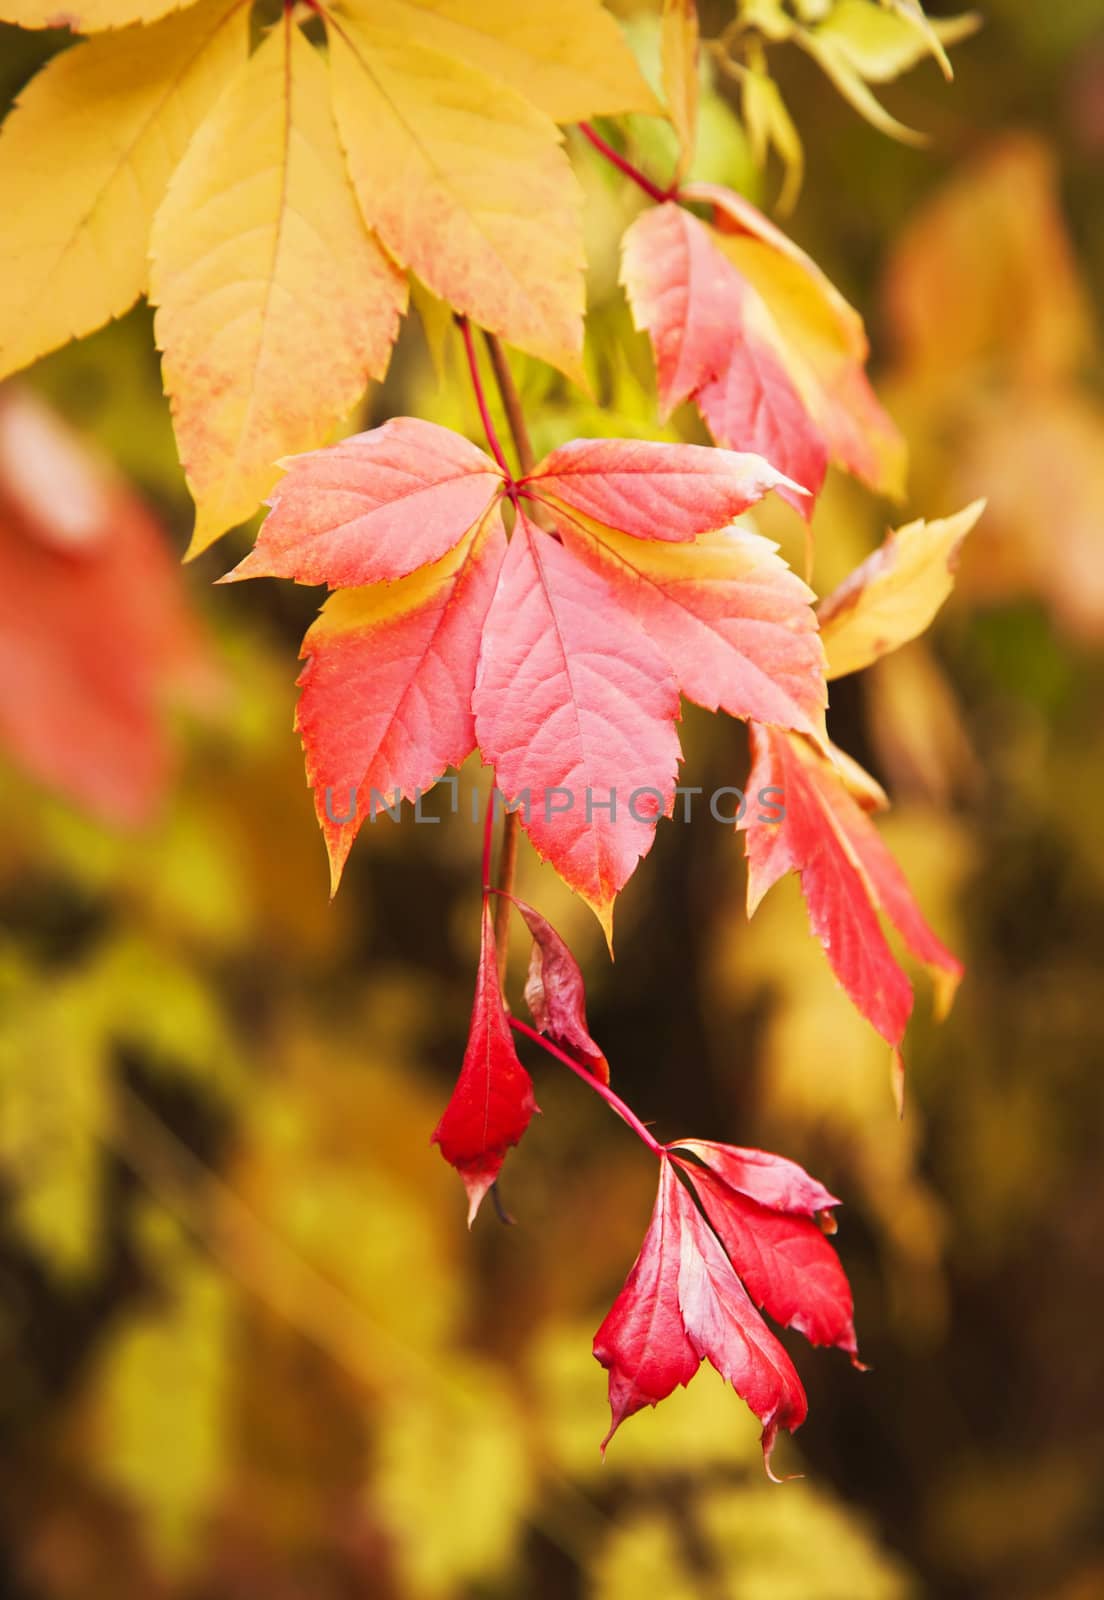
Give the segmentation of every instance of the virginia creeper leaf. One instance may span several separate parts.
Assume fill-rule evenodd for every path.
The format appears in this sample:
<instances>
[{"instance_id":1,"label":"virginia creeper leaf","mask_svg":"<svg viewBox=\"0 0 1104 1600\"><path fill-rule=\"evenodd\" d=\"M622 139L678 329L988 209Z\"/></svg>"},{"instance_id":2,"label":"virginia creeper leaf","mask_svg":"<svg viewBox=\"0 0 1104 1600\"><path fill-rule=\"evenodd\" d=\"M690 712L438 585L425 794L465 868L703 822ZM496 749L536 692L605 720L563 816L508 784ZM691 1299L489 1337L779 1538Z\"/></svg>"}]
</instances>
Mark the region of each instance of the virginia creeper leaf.
<instances>
[{"instance_id":1,"label":"virginia creeper leaf","mask_svg":"<svg viewBox=\"0 0 1104 1600\"><path fill-rule=\"evenodd\" d=\"M483 1198L499 1175L508 1147L518 1144L537 1108L530 1077L517 1056L500 986L492 916L488 902L483 903L481 948L469 1038L459 1077L448 1105L432 1137L446 1160L460 1173L469 1196L468 1226L472 1225Z\"/></svg>"},{"instance_id":2,"label":"virginia creeper leaf","mask_svg":"<svg viewBox=\"0 0 1104 1600\"><path fill-rule=\"evenodd\" d=\"M914 954L932 971L941 1010L949 1006L962 971L961 965L928 928L902 874L870 820L828 760L799 738L766 727L751 727L752 767L747 786L752 793L773 785L785 795L785 817L780 823L758 824L749 814L736 825L746 831L749 916L766 892L786 871L798 871L813 933L822 943L835 976L859 1010L896 1050L901 1043L912 1006L912 988L886 942L877 914L884 911Z\"/></svg>"},{"instance_id":3,"label":"virginia creeper leaf","mask_svg":"<svg viewBox=\"0 0 1104 1600\"><path fill-rule=\"evenodd\" d=\"M864 560L817 608L830 679L860 670L923 632L952 590L960 547L985 507L980 499L952 517L928 521L918 520L888 534L881 547Z\"/></svg>"},{"instance_id":4,"label":"virginia creeper leaf","mask_svg":"<svg viewBox=\"0 0 1104 1600\"><path fill-rule=\"evenodd\" d=\"M740 528L725 529L683 545L668 545L629 538L580 519L558 521L568 548L604 579L623 610L637 618L664 655L684 696L709 709L801 730L825 744L823 659L807 587L788 568L771 542Z\"/></svg>"},{"instance_id":5,"label":"virginia creeper leaf","mask_svg":"<svg viewBox=\"0 0 1104 1600\"><path fill-rule=\"evenodd\" d=\"M615 20L598 0L505 0L357 0L347 0L341 9L354 17L375 18L391 27L406 29L414 39L501 80L557 122L572 123L597 115L634 111L654 113L659 109Z\"/></svg>"},{"instance_id":6,"label":"virginia creeper leaf","mask_svg":"<svg viewBox=\"0 0 1104 1600\"><path fill-rule=\"evenodd\" d=\"M580 968L563 939L543 916L527 903L511 896L532 937L533 943L525 991L525 999L538 1030L575 1052L601 1082L609 1084L609 1064L604 1054L589 1033L586 1015L584 982Z\"/></svg>"},{"instance_id":7,"label":"virginia creeper leaf","mask_svg":"<svg viewBox=\"0 0 1104 1600\"><path fill-rule=\"evenodd\" d=\"M553 122L512 89L467 63L387 27L367 12L340 20L327 15L334 108L363 216L402 264L412 269L442 299L516 346L580 378L583 306L581 193Z\"/></svg>"},{"instance_id":8,"label":"virginia creeper leaf","mask_svg":"<svg viewBox=\"0 0 1104 1600\"><path fill-rule=\"evenodd\" d=\"M0 132L0 267L5 291L0 299L0 377L21 368L74 337L80 337L126 311L147 288L147 244L152 220L174 169L200 123L246 59L249 11L240 0L201 0L198 5L158 23L81 43L54 56L26 86Z\"/></svg>"},{"instance_id":9,"label":"virginia creeper leaf","mask_svg":"<svg viewBox=\"0 0 1104 1600\"><path fill-rule=\"evenodd\" d=\"M670 810L680 752L676 729L678 694L664 660L646 634L623 612L606 584L520 511L486 622L473 703L479 746L508 802L521 805L521 819L536 849L593 908L610 938L613 900L653 841L656 820Z\"/></svg>"},{"instance_id":10,"label":"virginia creeper leaf","mask_svg":"<svg viewBox=\"0 0 1104 1600\"><path fill-rule=\"evenodd\" d=\"M800 490L765 460L756 455L699 446L635 440L577 439L553 450L522 483L548 505L582 514L608 527L644 540L684 541L727 525L774 489Z\"/></svg>"},{"instance_id":11,"label":"virginia creeper leaf","mask_svg":"<svg viewBox=\"0 0 1104 1600\"><path fill-rule=\"evenodd\" d=\"M135 826L149 821L166 791L172 764L163 715L170 694L184 696L199 707L210 702L220 690L215 668L184 593L180 571L161 529L131 490L30 395L12 386L0 397L0 747L35 779L60 791L78 807L115 825Z\"/></svg>"},{"instance_id":12,"label":"virginia creeper leaf","mask_svg":"<svg viewBox=\"0 0 1104 1600\"><path fill-rule=\"evenodd\" d=\"M498 509L492 508L437 562L396 581L340 591L329 599L303 641L306 665L298 681L302 690L295 721L304 745L308 778L330 859L332 888L335 893L349 850L362 823L401 797L411 799L468 756L475 744L471 704L482 630L506 542Z\"/></svg>"},{"instance_id":13,"label":"virginia creeper leaf","mask_svg":"<svg viewBox=\"0 0 1104 1600\"><path fill-rule=\"evenodd\" d=\"M684 177L693 159L696 144L699 94L699 26L695 0L664 0L661 27L661 73L668 114L679 140L679 157L674 176L676 182Z\"/></svg>"},{"instance_id":14,"label":"virginia creeper leaf","mask_svg":"<svg viewBox=\"0 0 1104 1600\"><path fill-rule=\"evenodd\" d=\"M406 298L405 281L364 227L348 180L329 107L325 65L286 12L204 123L178 169L153 225L151 288L159 307L155 326L183 464L198 508L191 552L199 552L228 527L247 518L274 482L278 457L314 444L356 401L370 377L382 377Z\"/></svg>"},{"instance_id":15,"label":"virginia creeper leaf","mask_svg":"<svg viewBox=\"0 0 1104 1600\"><path fill-rule=\"evenodd\" d=\"M482 516L503 483L502 473L492 459L462 436L434 423L401 416L330 447L286 461L287 471L270 498L271 509L252 550L223 581L270 575L338 588L393 581L443 557Z\"/></svg>"},{"instance_id":16,"label":"virginia creeper leaf","mask_svg":"<svg viewBox=\"0 0 1104 1600\"><path fill-rule=\"evenodd\" d=\"M753 1148L737 1147L712 1141L691 1139L677 1141L669 1147L676 1152L689 1152L729 1188L771 1210L812 1218L839 1205L840 1201L794 1162L778 1155Z\"/></svg>"}]
</instances>

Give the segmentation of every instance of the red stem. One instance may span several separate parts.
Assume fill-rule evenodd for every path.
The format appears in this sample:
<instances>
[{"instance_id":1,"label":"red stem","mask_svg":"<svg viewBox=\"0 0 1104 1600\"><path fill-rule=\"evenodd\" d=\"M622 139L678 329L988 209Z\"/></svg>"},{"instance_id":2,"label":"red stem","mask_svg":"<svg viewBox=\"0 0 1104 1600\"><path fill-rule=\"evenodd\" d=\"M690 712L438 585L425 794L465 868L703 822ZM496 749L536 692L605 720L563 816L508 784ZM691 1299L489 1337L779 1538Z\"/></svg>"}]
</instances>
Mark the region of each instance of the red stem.
<instances>
[{"instance_id":1,"label":"red stem","mask_svg":"<svg viewBox=\"0 0 1104 1600\"><path fill-rule=\"evenodd\" d=\"M605 141L588 122L580 122L578 126L581 133L612 165L633 182L658 204L677 198L677 185L663 190Z\"/></svg>"},{"instance_id":2,"label":"red stem","mask_svg":"<svg viewBox=\"0 0 1104 1600\"><path fill-rule=\"evenodd\" d=\"M530 1039L571 1070L604 1099L607 1103L638 1136L656 1156L664 1155L664 1146L657 1141L645 1125L611 1088L604 1084L589 1071L533 1028L518 1018L509 1016L510 1026L519 1033Z\"/></svg>"},{"instance_id":3,"label":"red stem","mask_svg":"<svg viewBox=\"0 0 1104 1600\"><path fill-rule=\"evenodd\" d=\"M508 484L512 487L513 481L510 469L500 444L491 419L479 372L473 338L468 318L458 314L455 319L460 329L465 348L471 379L485 435L494 458L506 477Z\"/></svg>"},{"instance_id":4,"label":"red stem","mask_svg":"<svg viewBox=\"0 0 1104 1600\"><path fill-rule=\"evenodd\" d=\"M495 813L494 801L495 791L493 785L488 797L487 812L484 827L481 870L482 892L485 898L491 891L491 866L492 844Z\"/></svg>"}]
</instances>

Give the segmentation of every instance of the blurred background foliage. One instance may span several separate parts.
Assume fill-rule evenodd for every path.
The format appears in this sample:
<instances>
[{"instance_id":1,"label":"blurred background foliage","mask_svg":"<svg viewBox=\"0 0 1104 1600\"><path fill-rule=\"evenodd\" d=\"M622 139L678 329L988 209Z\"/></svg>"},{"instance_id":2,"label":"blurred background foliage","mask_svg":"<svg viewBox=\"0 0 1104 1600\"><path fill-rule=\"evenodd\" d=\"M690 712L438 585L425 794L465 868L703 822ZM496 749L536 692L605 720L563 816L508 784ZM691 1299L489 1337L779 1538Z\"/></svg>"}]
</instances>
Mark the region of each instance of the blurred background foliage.
<instances>
[{"instance_id":1,"label":"blurred background foliage","mask_svg":"<svg viewBox=\"0 0 1104 1600\"><path fill-rule=\"evenodd\" d=\"M626 1428L602 1464L606 1385L589 1340L636 1251L650 1207L651 1163L597 1101L536 1063L542 1116L504 1173L513 1229L483 1217L469 1238L459 1183L427 1143L463 1051L478 931L478 831L463 819L365 829L334 906L292 727L296 648L318 597L281 583L211 588L248 542L247 529L175 577L190 521L145 309L48 359L0 398L0 1590L15 1600L410 1600L636 1596L644 1585L667 1600L899 1600L912 1595L1082 1600L1104 1593L1104 1375L1098 1326L1104 1298L1100 971L1104 948L1104 392L1098 318L1104 285L1104 20L1097 0L985 0L983 30L956 46L953 86L930 60L877 95L895 118L932 136L920 150L867 127L806 50L764 43L776 153L761 172L746 82L708 61L698 173L795 205L789 227L869 316L880 388L912 447L909 505L900 513L836 478L816 514L815 584L826 592L904 515L946 515L980 493L990 501L934 635L833 688L833 736L877 773L896 801L884 827L934 924L967 959L968 977L950 1021L937 1029L922 998L910 1036L908 1112L897 1124L884 1047L837 990L788 883L746 924L740 841L712 821L666 826L620 905L618 962L609 966L596 923L528 856L519 887L564 931L588 973L592 1023L624 1095L661 1132L767 1145L803 1162L846 1200L840 1237L870 1375L802 1349L811 1418L784 1457L806 1480L777 1489L762 1481L752 1417L708 1375ZM659 436L649 358L616 289L618 239L639 198L574 144L588 197L593 403L535 364L517 363L538 448L589 431ZM479 433L442 309L420 295L388 379L349 426L409 411ZM690 782L739 783L746 761L742 729L689 712L684 727ZM1 31L0 98L9 101L57 39ZM610 133L661 177L675 159L667 131L643 118ZM760 523L801 564L798 520L780 506ZM643 59L655 58L655 19L621 7ZM804 140L804 183L797 193L782 105ZM108 530L74 596L65 573ZM721 36L732 6L703 6L704 33ZM527 952L515 933L511 967L517 997ZM687 410L665 432L699 438Z\"/></svg>"}]
</instances>

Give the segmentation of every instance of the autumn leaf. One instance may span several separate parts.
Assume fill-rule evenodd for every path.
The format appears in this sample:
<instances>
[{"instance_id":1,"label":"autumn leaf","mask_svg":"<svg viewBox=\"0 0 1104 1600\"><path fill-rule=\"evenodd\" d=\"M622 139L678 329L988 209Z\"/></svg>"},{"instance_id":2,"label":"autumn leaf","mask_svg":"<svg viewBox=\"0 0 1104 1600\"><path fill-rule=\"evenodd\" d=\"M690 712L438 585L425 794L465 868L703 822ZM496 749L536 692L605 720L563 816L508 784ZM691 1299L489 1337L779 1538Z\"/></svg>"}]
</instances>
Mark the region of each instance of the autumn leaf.
<instances>
[{"instance_id":1,"label":"autumn leaf","mask_svg":"<svg viewBox=\"0 0 1104 1600\"><path fill-rule=\"evenodd\" d=\"M680 750L676 730L678 691L660 652L634 620L624 614L605 583L520 511L485 626L473 704L479 745L508 803L521 805L523 825L536 849L592 907L610 938L614 899L652 843L657 820L670 811Z\"/></svg>"},{"instance_id":2,"label":"autumn leaf","mask_svg":"<svg viewBox=\"0 0 1104 1600\"><path fill-rule=\"evenodd\" d=\"M929 521L917 520L888 535L880 548L864 561L818 606L818 617L828 664L827 675L832 679L861 669L923 632L952 590L959 549L985 508L980 499L952 517Z\"/></svg>"},{"instance_id":3,"label":"autumn leaf","mask_svg":"<svg viewBox=\"0 0 1104 1600\"><path fill-rule=\"evenodd\" d=\"M305 637L296 724L304 745L308 778L329 855L332 893L336 891L347 856L361 824L433 785L449 766L459 766L475 746L472 701L482 633L506 543L498 511L493 509L469 527L441 560L393 582L343 590L331 597Z\"/></svg>"},{"instance_id":4,"label":"autumn leaf","mask_svg":"<svg viewBox=\"0 0 1104 1600\"><path fill-rule=\"evenodd\" d=\"M155 327L173 411L180 453L198 509L190 553L201 551L230 526L247 518L275 480L277 457L317 442L357 400L370 377L382 377L406 300L404 280L364 227L350 186L326 96L324 63L286 12L205 122L178 168L153 227L151 288L158 307Z\"/></svg>"},{"instance_id":5,"label":"autumn leaf","mask_svg":"<svg viewBox=\"0 0 1104 1600\"><path fill-rule=\"evenodd\" d=\"M460 1172L469 1196L468 1225L472 1224L485 1195L498 1177L508 1148L518 1143L537 1108L530 1078L517 1056L501 992L491 911L486 899L483 906L481 948L468 1044L456 1087L432 1138L446 1160Z\"/></svg>"},{"instance_id":6,"label":"autumn leaf","mask_svg":"<svg viewBox=\"0 0 1104 1600\"><path fill-rule=\"evenodd\" d=\"M553 121L511 88L464 60L423 44L415 34L396 32L375 9L339 19L327 13L334 109L363 216L396 258L453 307L520 348L580 379L584 305L581 193Z\"/></svg>"},{"instance_id":7,"label":"autumn leaf","mask_svg":"<svg viewBox=\"0 0 1104 1600\"><path fill-rule=\"evenodd\" d=\"M159 526L132 491L31 395L10 386L0 400L0 748L36 780L60 791L80 808L114 825L134 827L149 821L163 798L173 769L164 718L169 697L185 697L198 707L213 703L221 686L201 631L187 604L176 563Z\"/></svg>"},{"instance_id":8,"label":"autumn leaf","mask_svg":"<svg viewBox=\"0 0 1104 1600\"><path fill-rule=\"evenodd\" d=\"M511 895L509 899L523 917L533 941L525 990L525 999L538 1030L575 1053L602 1083L610 1082L609 1063L589 1032L586 1015L585 990L581 970L566 944L549 922L529 904Z\"/></svg>"},{"instance_id":9,"label":"autumn leaf","mask_svg":"<svg viewBox=\"0 0 1104 1600\"><path fill-rule=\"evenodd\" d=\"M154 215L174 169L195 131L246 59L249 9L241 0L202 0L198 5L147 28L136 27L78 44L54 56L23 91L0 131L0 212L5 217L0 253L4 290L0 300L0 377L124 313L147 288L147 242ZM33 25L22 15L10 19Z\"/></svg>"},{"instance_id":10,"label":"autumn leaf","mask_svg":"<svg viewBox=\"0 0 1104 1600\"><path fill-rule=\"evenodd\" d=\"M897 1052L912 1008L912 989L881 931L878 912L884 912L915 956L928 967L936 984L939 1010L948 1009L962 973L961 964L937 939L923 919L904 877L870 819L828 759L797 736L753 725L751 729L752 767L746 784L752 793L773 786L784 795L785 813L782 822L760 823L749 814L736 824L745 831L748 866L748 911L751 916L767 890L788 870L798 872L813 932L823 946L834 974L856 1007Z\"/></svg>"},{"instance_id":11,"label":"autumn leaf","mask_svg":"<svg viewBox=\"0 0 1104 1600\"><path fill-rule=\"evenodd\" d=\"M679 140L679 157L674 176L676 182L685 176L694 156L697 132L699 89L698 55L699 51L699 24L695 0L664 0L661 27L661 75L668 113Z\"/></svg>"},{"instance_id":12,"label":"autumn leaf","mask_svg":"<svg viewBox=\"0 0 1104 1600\"><path fill-rule=\"evenodd\" d=\"M641 214L624 236L622 274L636 325L648 332L655 352L660 405L665 413L692 397L718 443L759 452L815 497L831 458L876 488L898 492L903 468L902 442L871 392L863 368L868 348L860 319L810 259L748 202L717 185L690 184L681 191L684 198L712 206L717 226L711 228L671 201ZM783 487L779 492L808 518L814 502Z\"/></svg>"},{"instance_id":13,"label":"autumn leaf","mask_svg":"<svg viewBox=\"0 0 1104 1600\"><path fill-rule=\"evenodd\" d=\"M68 28L77 33L92 33L110 29L120 29L132 23L151 23L187 4L189 0L77 0L70 6L59 4L57 0L0 0L0 20L29 29Z\"/></svg>"}]
</instances>

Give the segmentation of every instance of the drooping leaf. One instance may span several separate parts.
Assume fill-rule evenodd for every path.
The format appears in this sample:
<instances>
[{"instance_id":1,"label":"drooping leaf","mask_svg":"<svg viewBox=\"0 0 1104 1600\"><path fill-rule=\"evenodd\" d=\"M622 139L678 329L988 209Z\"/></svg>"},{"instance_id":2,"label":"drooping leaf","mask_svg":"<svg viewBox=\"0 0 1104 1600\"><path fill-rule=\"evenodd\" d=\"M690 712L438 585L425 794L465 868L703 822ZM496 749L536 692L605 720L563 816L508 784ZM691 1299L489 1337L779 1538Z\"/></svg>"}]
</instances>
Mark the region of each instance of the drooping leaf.
<instances>
[{"instance_id":1,"label":"drooping leaf","mask_svg":"<svg viewBox=\"0 0 1104 1600\"><path fill-rule=\"evenodd\" d=\"M387 26L373 11L341 19L327 15L334 108L362 213L396 258L452 306L520 348L579 378L583 311L581 194L554 123L515 90L458 58Z\"/></svg>"},{"instance_id":2,"label":"drooping leaf","mask_svg":"<svg viewBox=\"0 0 1104 1600\"><path fill-rule=\"evenodd\" d=\"M472 1224L485 1195L499 1175L508 1147L518 1144L537 1108L530 1078L517 1056L501 992L491 911L488 902L483 903L481 950L468 1044L456 1087L432 1138L446 1160L460 1172L469 1196L468 1225Z\"/></svg>"},{"instance_id":3,"label":"drooping leaf","mask_svg":"<svg viewBox=\"0 0 1104 1600\"><path fill-rule=\"evenodd\" d=\"M835 975L857 1008L897 1051L912 1008L912 988L891 951L879 924L878 911L883 910L914 954L932 971L941 1010L949 1005L962 973L961 964L935 937L921 915L907 883L871 821L828 760L800 738L768 728L751 727L752 766L747 789L757 793L771 786L782 796L785 817L778 823L761 824L748 815L736 825L746 831L749 916L767 891L787 870L799 873L812 930L822 944Z\"/></svg>"},{"instance_id":4,"label":"drooping leaf","mask_svg":"<svg viewBox=\"0 0 1104 1600\"><path fill-rule=\"evenodd\" d=\"M589 1033L586 1015L585 989L581 970L567 945L547 920L525 902L511 895L512 901L525 921L533 941L525 992L525 999L538 1029L556 1042L574 1051L601 1082L609 1084L609 1062Z\"/></svg>"},{"instance_id":5,"label":"drooping leaf","mask_svg":"<svg viewBox=\"0 0 1104 1600\"><path fill-rule=\"evenodd\" d=\"M504 479L494 460L463 437L437 424L403 416L330 447L287 461L287 473L270 497L271 510L251 551L222 582L260 576L286 577L305 584L324 583L334 589L396 580L444 556L483 517Z\"/></svg>"},{"instance_id":6,"label":"drooping leaf","mask_svg":"<svg viewBox=\"0 0 1104 1600\"><path fill-rule=\"evenodd\" d=\"M405 282L363 224L349 183L329 106L325 67L287 12L204 123L178 169L153 225L151 289L159 308L155 326L183 464L197 505L193 554L252 512L274 482L278 457L315 444L357 400L370 377L382 377L406 299Z\"/></svg>"},{"instance_id":7,"label":"drooping leaf","mask_svg":"<svg viewBox=\"0 0 1104 1600\"><path fill-rule=\"evenodd\" d=\"M414 39L501 80L559 123L572 123L594 116L633 111L655 112L659 109L614 19L599 0L529 0L520 5L513 0L347 0L341 9L355 17L372 18L405 31Z\"/></svg>"},{"instance_id":8,"label":"drooping leaf","mask_svg":"<svg viewBox=\"0 0 1104 1600\"><path fill-rule=\"evenodd\" d=\"M202 0L190 9L147 28L137 27L77 45L53 57L22 93L0 132L0 272L5 290L0 298L0 377L21 368L74 337L81 337L127 310L147 288L147 244L152 220L174 169L203 119L247 57L248 7L239 0ZM56 6L48 15L69 16ZM10 19L33 25L18 14Z\"/></svg>"},{"instance_id":9,"label":"drooping leaf","mask_svg":"<svg viewBox=\"0 0 1104 1600\"><path fill-rule=\"evenodd\" d=\"M858 1363L851 1291L837 1255L819 1225L808 1215L808 1199L821 1187L794 1165L762 1152L750 1152L691 1140L671 1147L673 1151L691 1150L702 1164L684 1166L710 1222L752 1301L783 1326L797 1329L814 1344L842 1348ZM822 1189L817 1212L837 1203ZM788 1190L799 1201L796 1207L777 1203ZM758 1179L770 1203L749 1191ZM782 1172L771 1170L777 1162Z\"/></svg>"},{"instance_id":10,"label":"drooping leaf","mask_svg":"<svg viewBox=\"0 0 1104 1600\"><path fill-rule=\"evenodd\" d=\"M567 546L605 580L620 606L639 621L666 658L683 695L708 709L797 729L825 743L824 714L827 696L822 679L822 653L806 586L788 568L770 542L741 528L724 529L681 546L647 542L598 527L586 520L563 518L559 522Z\"/></svg>"},{"instance_id":11,"label":"drooping leaf","mask_svg":"<svg viewBox=\"0 0 1104 1600\"><path fill-rule=\"evenodd\" d=\"M865 82L890 83L931 54L949 81L954 75L945 47L970 37L982 24L982 16L976 12L929 20L916 0L837 0L831 11L815 29L816 39L831 46Z\"/></svg>"},{"instance_id":12,"label":"drooping leaf","mask_svg":"<svg viewBox=\"0 0 1104 1600\"><path fill-rule=\"evenodd\" d=\"M811 1218L834 1209L841 1202L794 1162L778 1155L753 1148L737 1147L706 1140L676 1140L669 1148L677 1152L689 1152L728 1187L770 1210Z\"/></svg>"},{"instance_id":13,"label":"drooping leaf","mask_svg":"<svg viewBox=\"0 0 1104 1600\"><path fill-rule=\"evenodd\" d=\"M653 642L617 604L606 584L520 511L486 623L473 704L479 745L509 803L520 805L522 823L537 850L592 907L610 937L613 900L653 842L655 824L671 807L680 752L675 726L679 699L667 666Z\"/></svg>"},{"instance_id":14,"label":"drooping leaf","mask_svg":"<svg viewBox=\"0 0 1104 1600\"><path fill-rule=\"evenodd\" d=\"M952 517L929 521L917 520L887 535L885 542L853 571L817 608L830 679L860 670L923 632L952 590L959 549L985 508L980 499Z\"/></svg>"},{"instance_id":15,"label":"drooping leaf","mask_svg":"<svg viewBox=\"0 0 1104 1600\"><path fill-rule=\"evenodd\" d=\"M685 541L725 526L773 490L793 490L797 487L760 456L691 445L635 440L576 439L552 451L522 483L552 507L580 513L600 524L642 540Z\"/></svg>"},{"instance_id":16,"label":"drooping leaf","mask_svg":"<svg viewBox=\"0 0 1104 1600\"><path fill-rule=\"evenodd\" d=\"M804 151L800 136L779 89L767 72L743 66L739 76L742 116L756 165L760 169L766 168L769 152L773 147L783 166L783 183L777 202L777 210L783 217L792 211L800 193L804 175Z\"/></svg>"},{"instance_id":17,"label":"drooping leaf","mask_svg":"<svg viewBox=\"0 0 1104 1600\"><path fill-rule=\"evenodd\" d=\"M476 740L471 705L482 630L506 543L499 514L494 507L475 522L440 560L396 581L344 590L331 597L304 639L303 652L308 661L298 681L302 690L296 717L317 812L330 859L332 889L335 893L347 855L362 824L403 798L413 799L470 754Z\"/></svg>"},{"instance_id":18,"label":"drooping leaf","mask_svg":"<svg viewBox=\"0 0 1104 1600\"><path fill-rule=\"evenodd\" d=\"M699 89L698 57L699 51L699 24L695 0L664 0L661 28L661 65L663 89L669 115L679 140L679 157L674 176L676 182L684 176L693 159L697 133Z\"/></svg>"},{"instance_id":19,"label":"drooping leaf","mask_svg":"<svg viewBox=\"0 0 1104 1600\"><path fill-rule=\"evenodd\" d=\"M33 397L12 385L0 399L0 748L35 779L65 794L76 806L117 825L136 826L149 820L163 796L173 768L163 715L170 694L183 694L200 706L217 695L220 684L204 638L186 600L178 568L161 529L134 493Z\"/></svg>"}]
</instances>

